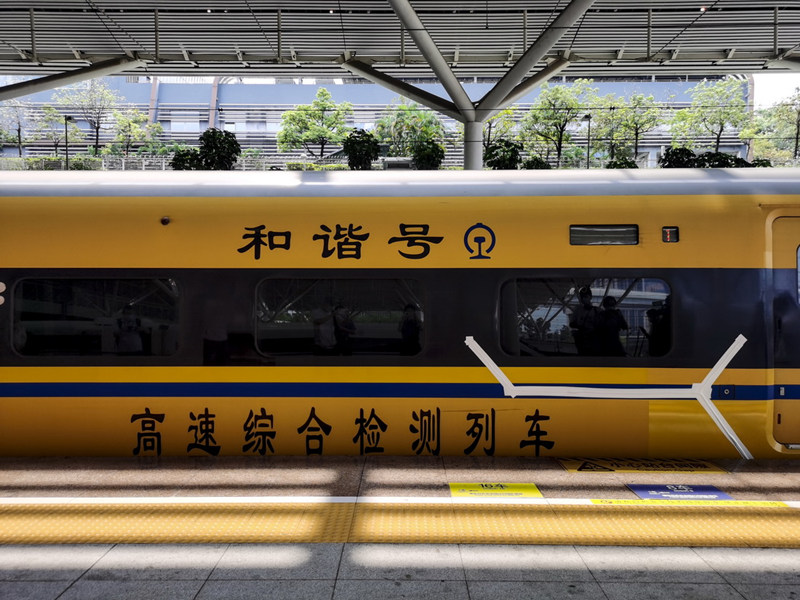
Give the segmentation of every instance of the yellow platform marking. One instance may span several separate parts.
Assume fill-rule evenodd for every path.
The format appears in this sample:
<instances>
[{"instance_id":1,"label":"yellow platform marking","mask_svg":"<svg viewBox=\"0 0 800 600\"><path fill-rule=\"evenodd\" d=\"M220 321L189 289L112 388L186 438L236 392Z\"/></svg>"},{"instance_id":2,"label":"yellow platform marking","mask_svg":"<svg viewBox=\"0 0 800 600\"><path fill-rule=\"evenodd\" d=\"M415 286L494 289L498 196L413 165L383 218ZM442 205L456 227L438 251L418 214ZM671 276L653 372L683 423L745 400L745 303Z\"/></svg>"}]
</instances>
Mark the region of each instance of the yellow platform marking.
<instances>
[{"instance_id":1,"label":"yellow platform marking","mask_svg":"<svg viewBox=\"0 0 800 600\"><path fill-rule=\"evenodd\" d=\"M450 483L449 485L452 497L500 498L542 498L543 496L535 484L509 483Z\"/></svg>"},{"instance_id":2,"label":"yellow platform marking","mask_svg":"<svg viewBox=\"0 0 800 600\"><path fill-rule=\"evenodd\" d=\"M651 502L632 504L565 504L542 502L499 504L452 502L387 503L377 502L194 502L144 503L82 502L78 499L71 503L0 504L0 544L88 543L322 543L443 543L691 546L778 547L800 548L800 510L791 507L755 504L715 505L658 505Z\"/></svg>"},{"instance_id":3,"label":"yellow platform marking","mask_svg":"<svg viewBox=\"0 0 800 600\"><path fill-rule=\"evenodd\" d=\"M772 507L777 508L789 506L786 503L778 501L748 501L726 500L695 500L687 499L683 500L669 499L595 499L590 502L596 505L634 505L645 506L649 505L658 506L727 506Z\"/></svg>"},{"instance_id":4,"label":"yellow platform marking","mask_svg":"<svg viewBox=\"0 0 800 600\"><path fill-rule=\"evenodd\" d=\"M565 469L570 472L618 472L622 473L643 472L666 472L677 473L700 472L727 472L720 467L707 461L691 459L646 459L624 458L615 459L607 458L559 458L558 460Z\"/></svg>"}]
</instances>

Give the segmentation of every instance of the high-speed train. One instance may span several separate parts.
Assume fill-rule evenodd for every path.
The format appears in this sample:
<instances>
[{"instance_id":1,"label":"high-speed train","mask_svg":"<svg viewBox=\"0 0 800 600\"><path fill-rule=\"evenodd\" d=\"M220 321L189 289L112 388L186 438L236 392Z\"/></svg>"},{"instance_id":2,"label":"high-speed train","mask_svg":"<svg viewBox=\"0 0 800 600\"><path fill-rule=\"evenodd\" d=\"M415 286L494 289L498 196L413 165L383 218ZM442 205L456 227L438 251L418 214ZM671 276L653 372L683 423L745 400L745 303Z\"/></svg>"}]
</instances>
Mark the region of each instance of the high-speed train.
<instances>
[{"instance_id":1,"label":"high-speed train","mask_svg":"<svg viewBox=\"0 0 800 600\"><path fill-rule=\"evenodd\" d=\"M800 457L800 328L798 248L800 244L800 171L791 169L503 172L125 172L7 172L0 175L0 455L8 456L408 455L719 458Z\"/></svg>"}]
</instances>

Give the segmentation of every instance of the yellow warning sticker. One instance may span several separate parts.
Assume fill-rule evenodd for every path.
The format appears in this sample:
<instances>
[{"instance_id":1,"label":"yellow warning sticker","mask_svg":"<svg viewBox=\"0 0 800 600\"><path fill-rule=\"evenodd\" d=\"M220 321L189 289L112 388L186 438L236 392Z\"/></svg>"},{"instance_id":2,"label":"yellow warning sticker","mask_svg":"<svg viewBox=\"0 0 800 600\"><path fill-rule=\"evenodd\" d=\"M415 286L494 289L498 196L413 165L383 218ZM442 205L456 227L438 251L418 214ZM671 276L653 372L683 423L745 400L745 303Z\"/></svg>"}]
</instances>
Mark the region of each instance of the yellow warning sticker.
<instances>
[{"instance_id":1,"label":"yellow warning sticker","mask_svg":"<svg viewBox=\"0 0 800 600\"><path fill-rule=\"evenodd\" d=\"M646 459L622 458L558 458L561 464L568 472L593 472L598 473L619 472L623 473L640 472L665 472L676 473L699 472L726 472L723 468L707 461L691 459L664 459L660 458Z\"/></svg>"},{"instance_id":2,"label":"yellow warning sticker","mask_svg":"<svg viewBox=\"0 0 800 600\"><path fill-rule=\"evenodd\" d=\"M789 506L783 502L777 501L747 501L725 500L646 500L638 499L634 500L616 499L592 499L591 503L595 505L625 505L648 506L685 506L689 505L694 506L714 506L737 507L765 507L784 508Z\"/></svg>"},{"instance_id":3,"label":"yellow warning sticker","mask_svg":"<svg viewBox=\"0 0 800 600\"><path fill-rule=\"evenodd\" d=\"M543 496L536 485L531 483L450 483L451 497L476 497L507 498L542 498Z\"/></svg>"}]
</instances>

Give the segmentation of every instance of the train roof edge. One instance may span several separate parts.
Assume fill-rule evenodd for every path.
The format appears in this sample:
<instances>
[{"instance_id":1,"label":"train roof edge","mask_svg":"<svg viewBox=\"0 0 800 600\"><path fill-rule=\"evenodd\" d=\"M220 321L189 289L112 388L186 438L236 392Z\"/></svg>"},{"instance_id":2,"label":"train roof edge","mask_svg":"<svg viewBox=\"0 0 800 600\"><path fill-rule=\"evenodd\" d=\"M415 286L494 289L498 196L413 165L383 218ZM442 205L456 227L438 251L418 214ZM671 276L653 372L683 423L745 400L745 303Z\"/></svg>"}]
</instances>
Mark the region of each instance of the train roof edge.
<instances>
[{"instance_id":1,"label":"train roof edge","mask_svg":"<svg viewBox=\"0 0 800 600\"><path fill-rule=\"evenodd\" d=\"M72 172L6 171L0 178L0 197L39 196L158 196L187 195L208 197L253 196L326 197L437 197L522 196L645 196L679 194L723 194L727 195L800 194L800 168L739 169L548 170L540 171L331 171L327 172L225 171L76 171Z\"/></svg>"}]
</instances>

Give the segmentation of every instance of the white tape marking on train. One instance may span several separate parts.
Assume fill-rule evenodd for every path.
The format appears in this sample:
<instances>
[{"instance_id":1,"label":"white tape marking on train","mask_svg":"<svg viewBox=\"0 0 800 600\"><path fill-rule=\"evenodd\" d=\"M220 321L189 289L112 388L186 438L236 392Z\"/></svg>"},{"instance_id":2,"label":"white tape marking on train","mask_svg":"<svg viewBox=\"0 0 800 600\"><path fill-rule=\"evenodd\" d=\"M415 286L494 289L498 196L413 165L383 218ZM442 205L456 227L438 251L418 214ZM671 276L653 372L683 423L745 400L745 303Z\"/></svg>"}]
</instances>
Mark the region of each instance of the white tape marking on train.
<instances>
[{"instance_id":1,"label":"white tape marking on train","mask_svg":"<svg viewBox=\"0 0 800 600\"><path fill-rule=\"evenodd\" d=\"M540 397L645 399L696 399L715 423L744 459L753 460L753 456L711 400L712 385L745 343L747 339L740 334L705 377L701 383L696 383L688 387L642 388L617 388L546 385L515 385L489 356L472 336L466 337L465 343L502 386L505 395L514 398L519 396Z\"/></svg>"}]
</instances>

